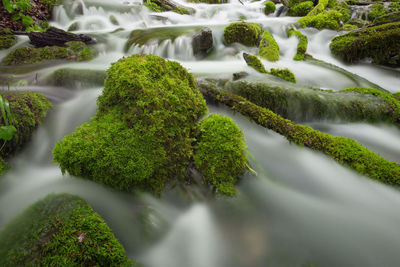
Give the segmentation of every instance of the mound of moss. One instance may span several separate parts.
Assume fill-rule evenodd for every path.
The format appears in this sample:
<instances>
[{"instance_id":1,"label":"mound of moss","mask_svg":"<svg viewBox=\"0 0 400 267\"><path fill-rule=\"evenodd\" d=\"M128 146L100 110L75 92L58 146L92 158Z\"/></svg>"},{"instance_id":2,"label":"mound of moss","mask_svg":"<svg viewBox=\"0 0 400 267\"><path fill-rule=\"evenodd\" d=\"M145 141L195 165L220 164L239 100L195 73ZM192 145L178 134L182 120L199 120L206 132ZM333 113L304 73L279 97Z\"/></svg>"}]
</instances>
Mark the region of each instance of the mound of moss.
<instances>
[{"instance_id":1,"label":"mound of moss","mask_svg":"<svg viewBox=\"0 0 400 267\"><path fill-rule=\"evenodd\" d=\"M387 14L387 12L383 4L379 3L374 3L371 8L370 12L368 14L368 20L373 21L377 18L379 17Z\"/></svg>"},{"instance_id":2,"label":"mound of moss","mask_svg":"<svg viewBox=\"0 0 400 267\"><path fill-rule=\"evenodd\" d=\"M320 12L315 15L308 15L298 20L302 27L311 27L319 29L329 29L336 30L340 28L340 23L342 19L343 15L339 12L335 10L331 10L329 11L323 10L325 11ZM312 10L309 14L313 12Z\"/></svg>"},{"instance_id":3,"label":"mound of moss","mask_svg":"<svg viewBox=\"0 0 400 267\"><path fill-rule=\"evenodd\" d=\"M289 16L304 16L308 14L314 7L314 3L311 1L304 1L306 2L302 2L290 7L290 9L288 13Z\"/></svg>"},{"instance_id":4,"label":"mound of moss","mask_svg":"<svg viewBox=\"0 0 400 267\"><path fill-rule=\"evenodd\" d=\"M228 25L224 30L224 37L227 44L230 44L236 42L240 43L247 46L257 46L259 39L262 30L260 25L255 23L243 22L236 22Z\"/></svg>"},{"instance_id":5,"label":"mound of moss","mask_svg":"<svg viewBox=\"0 0 400 267\"><path fill-rule=\"evenodd\" d=\"M206 104L196 86L192 76L179 63L170 61L151 55L134 55L113 63L107 72L103 93L98 99L98 110L96 116L88 123L83 124L72 134L65 137L57 143L53 151L55 162L59 163L62 171L67 171L73 175L89 179L123 191L142 190L160 194L166 184L172 184L178 179L183 178L192 156L192 130L200 116L207 112Z\"/></svg>"},{"instance_id":6,"label":"mound of moss","mask_svg":"<svg viewBox=\"0 0 400 267\"><path fill-rule=\"evenodd\" d=\"M261 41L259 47L259 54L264 58L270 61L278 61L279 59L279 47L272 35L266 30L263 33Z\"/></svg>"},{"instance_id":7,"label":"mound of moss","mask_svg":"<svg viewBox=\"0 0 400 267\"><path fill-rule=\"evenodd\" d=\"M143 5L155 12L162 12L171 11L180 14L190 14L194 12L182 6L180 6L176 3L170 0L145 0Z\"/></svg>"},{"instance_id":8,"label":"mound of moss","mask_svg":"<svg viewBox=\"0 0 400 267\"><path fill-rule=\"evenodd\" d=\"M327 7L329 3L329 0L319 0L317 5L306 15L309 16L314 16L319 14L326 10Z\"/></svg>"},{"instance_id":9,"label":"mound of moss","mask_svg":"<svg viewBox=\"0 0 400 267\"><path fill-rule=\"evenodd\" d=\"M373 22L373 23L375 26L383 24L396 22L400 21L400 11L396 11L388 14L377 17Z\"/></svg>"},{"instance_id":10,"label":"mound of moss","mask_svg":"<svg viewBox=\"0 0 400 267\"><path fill-rule=\"evenodd\" d=\"M100 86L104 85L104 81L106 77L106 73L102 70L82 69L63 68L54 71L48 75L40 79L39 83L42 84L55 86L59 86L71 88L84 87L82 88L93 86Z\"/></svg>"},{"instance_id":11,"label":"mound of moss","mask_svg":"<svg viewBox=\"0 0 400 267\"><path fill-rule=\"evenodd\" d=\"M283 69L276 69L272 68L270 71L270 74L278 77L284 80L291 82L296 83L296 79L294 74L287 68Z\"/></svg>"},{"instance_id":12,"label":"mound of moss","mask_svg":"<svg viewBox=\"0 0 400 267\"><path fill-rule=\"evenodd\" d=\"M92 59L94 56L94 50L86 45L85 43L76 41L66 42L66 47L52 46L48 46L39 48L29 47L21 47L16 49L12 51L3 59L2 64L7 65L14 65L29 64L40 63L47 60L55 60L60 59L67 60L84 61Z\"/></svg>"},{"instance_id":13,"label":"mound of moss","mask_svg":"<svg viewBox=\"0 0 400 267\"><path fill-rule=\"evenodd\" d=\"M330 49L334 55L348 62L356 62L362 59L368 58L372 58L373 62L377 64L382 64L396 66L400 66L400 59L399 55L400 49L400 22L395 22L361 29L357 31L350 32L346 34L333 38L330 45Z\"/></svg>"},{"instance_id":14,"label":"mound of moss","mask_svg":"<svg viewBox=\"0 0 400 267\"><path fill-rule=\"evenodd\" d=\"M307 49L308 44L308 40L306 36L304 35L299 31L293 30L294 29L289 29L287 32L287 33L289 37L294 35L295 36L296 36L299 41L297 46L297 50L296 54L293 59L298 61L303 60Z\"/></svg>"},{"instance_id":15,"label":"mound of moss","mask_svg":"<svg viewBox=\"0 0 400 267\"><path fill-rule=\"evenodd\" d=\"M340 163L350 168L375 180L392 185L400 185L400 165L394 162L389 161L371 151L350 138L333 136L315 130L310 127L296 124L289 120L285 119L268 109L257 106L245 98L220 90L210 83L198 83L199 88L205 97L210 100L220 102L239 112L250 119L262 126L272 130L284 136L291 142L323 153L331 157Z\"/></svg>"},{"instance_id":16,"label":"mound of moss","mask_svg":"<svg viewBox=\"0 0 400 267\"><path fill-rule=\"evenodd\" d=\"M6 49L11 47L15 44L17 40L16 36L12 34L10 30L6 29L2 29L4 30L0 30L0 49Z\"/></svg>"},{"instance_id":17,"label":"mound of moss","mask_svg":"<svg viewBox=\"0 0 400 267\"><path fill-rule=\"evenodd\" d=\"M268 15L275 12L276 8L275 3L271 1L267 1L265 4L264 8L264 12L267 16Z\"/></svg>"},{"instance_id":18,"label":"mound of moss","mask_svg":"<svg viewBox=\"0 0 400 267\"><path fill-rule=\"evenodd\" d=\"M132 266L133 262L126 257L124 249L115 237L110 229L100 216L81 198L67 194L60 194L56 195L50 195L32 205L9 223L0 232L0 266L121 266Z\"/></svg>"},{"instance_id":19,"label":"mound of moss","mask_svg":"<svg viewBox=\"0 0 400 267\"><path fill-rule=\"evenodd\" d=\"M6 141L3 148L0 151L0 161L3 161L22 149L22 148L30 139L33 133L33 132L45 116L47 112L52 106L45 96L39 93L29 92L0 92L1 96L9 101L10 108L14 118L12 124L18 130L10 141ZM2 116L0 116L0 126L5 125ZM3 147L3 141L0 141L1 142Z\"/></svg>"},{"instance_id":20,"label":"mound of moss","mask_svg":"<svg viewBox=\"0 0 400 267\"><path fill-rule=\"evenodd\" d=\"M243 133L239 127L228 117L217 114L213 114L208 117L199 123L199 135L196 139L197 141L195 147L194 160L196 168L205 176L206 184L213 186L217 194L231 196L235 195L236 190L234 185L237 181L238 176L244 173L246 167L247 157L245 151L246 147Z\"/></svg>"},{"instance_id":21,"label":"mound of moss","mask_svg":"<svg viewBox=\"0 0 400 267\"><path fill-rule=\"evenodd\" d=\"M244 60L245 60L248 66L254 69L258 72L263 73L268 73L264 66L260 60L256 55L252 55L245 53L243 53Z\"/></svg>"}]
</instances>

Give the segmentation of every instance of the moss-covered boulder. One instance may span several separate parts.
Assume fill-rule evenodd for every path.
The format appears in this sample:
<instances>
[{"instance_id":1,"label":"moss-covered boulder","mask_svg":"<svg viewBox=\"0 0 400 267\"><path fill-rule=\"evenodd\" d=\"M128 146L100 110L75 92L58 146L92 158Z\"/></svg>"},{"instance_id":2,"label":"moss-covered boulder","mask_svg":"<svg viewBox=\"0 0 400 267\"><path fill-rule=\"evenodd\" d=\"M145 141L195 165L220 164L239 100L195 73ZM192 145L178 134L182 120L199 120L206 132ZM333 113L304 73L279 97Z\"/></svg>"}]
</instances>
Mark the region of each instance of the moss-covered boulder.
<instances>
[{"instance_id":1,"label":"moss-covered boulder","mask_svg":"<svg viewBox=\"0 0 400 267\"><path fill-rule=\"evenodd\" d=\"M361 29L357 31L355 31L333 38L330 45L331 50L334 55L348 62L356 62L362 59L368 58L372 58L373 62L377 64L382 64L396 66L400 66L400 22L395 22Z\"/></svg>"},{"instance_id":2,"label":"moss-covered boulder","mask_svg":"<svg viewBox=\"0 0 400 267\"><path fill-rule=\"evenodd\" d=\"M98 99L98 110L96 116L88 123L83 124L72 134L65 137L57 143L53 151L54 159L59 164L63 172L67 171L73 175L89 179L123 191L141 190L159 194L166 184L171 184L183 177L192 157L192 130L200 116L206 113L207 109L205 102L197 88L193 78L179 63L170 61L151 55L134 55L112 64L108 72L103 93Z\"/></svg>"},{"instance_id":3,"label":"moss-covered boulder","mask_svg":"<svg viewBox=\"0 0 400 267\"><path fill-rule=\"evenodd\" d=\"M43 119L48 111L52 106L45 96L39 93L29 92L1 92L0 94L3 98L8 100L14 119L11 124L18 130L10 141L0 141L2 148L0 151L0 162L3 162L11 156L23 148L23 147L30 139L34 131ZM0 126L5 125L2 116L0 116Z\"/></svg>"},{"instance_id":4,"label":"moss-covered boulder","mask_svg":"<svg viewBox=\"0 0 400 267\"><path fill-rule=\"evenodd\" d=\"M84 61L92 59L94 56L94 50L82 42L72 41L74 42L67 42L66 47L52 46L48 46L39 48L29 47L21 47L16 49L12 51L3 59L2 64L5 65L16 65L29 64L40 63L49 60L60 60L58 59L67 60Z\"/></svg>"},{"instance_id":5,"label":"moss-covered boulder","mask_svg":"<svg viewBox=\"0 0 400 267\"><path fill-rule=\"evenodd\" d=\"M7 29L3 29L5 30L0 30L0 49L6 49L11 47L15 44L17 40L16 36L11 33L12 32Z\"/></svg>"},{"instance_id":6,"label":"moss-covered boulder","mask_svg":"<svg viewBox=\"0 0 400 267\"><path fill-rule=\"evenodd\" d=\"M264 13L267 15L274 13L276 9L275 3L271 1L267 1L265 4L264 9Z\"/></svg>"},{"instance_id":7,"label":"moss-covered boulder","mask_svg":"<svg viewBox=\"0 0 400 267\"><path fill-rule=\"evenodd\" d=\"M194 13L194 10L179 5L173 1L171 0L144 0L144 5L153 11L158 12L163 12L170 11L175 12L179 14L189 14Z\"/></svg>"},{"instance_id":8,"label":"moss-covered boulder","mask_svg":"<svg viewBox=\"0 0 400 267\"><path fill-rule=\"evenodd\" d=\"M100 216L81 198L67 194L49 195L49 196L33 204L0 230L0 266L7 266L129 266L135 264L126 257L125 250L115 237L110 229Z\"/></svg>"},{"instance_id":9,"label":"moss-covered boulder","mask_svg":"<svg viewBox=\"0 0 400 267\"><path fill-rule=\"evenodd\" d=\"M311 1L306 1L297 4L291 7L288 13L289 16L304 16L308 14L314 7L314 3Z\"/></svg>"},{"instance_id":10,"label":"moss-covered boulder","mask_svg":"<svg viewBox=\"0 0 400 267\"><path fill-rule=\"evenodd\" d=\"M227 44L231 44L236 42L248 46L257 46L262 30L260 25L255 23L243 22L236 22L228 25L224 30L224 37Z\"/></svg>"},{"instance_id":11,"label":"moss-covered boulder","mask_svg":"<svg viewBox=\"0 0 400 267\"><path fill-rule=\"evenodd\" d=\"M237 181L239 175L243 174L246 168L247 156L245 152L246 147L243 133L239 127L228 117L217 114L213 114L208 117L199 123L199 135L196 140L194 159L196 166L205 177L207 184L214 187L216 194L231 196L235 195L236 190L234 185Z\"/></svg>"},{"instance_id":12,"label":"moss-covered boulder","mask_svg":"<svg viewBox=\"0 0 400 267\"><path fill-rule=\"evenodd\" d=\"M262 126L272 130L286 137L289 141L301 146L309 148L323 153L337 161L337 162L373 179L391 185L399 186L400 182L400 165L394 162L389 161L371 151L350 138L333 136L315 130L308 126L293 123L292 121L285 119L268 109L258 106L244 98L225 91L219 90L212 84L208 82L204 83L198 82L199 88L205 97L210 100L220 102L237 111Z\"/></svg>"},{"instance_id":13,"label":"moss-covered boulder","mask_svg":"<svg viewBox=\"0 0 400 267\"><path fill-rule=\"evenodd\" d=\"M319 29L327 29L338 30L340 27L340 23L342 19L343 15L339 12L335 10L331 10L327 11L325 10L315 15L308 15L298 20L302 27L311 27ZM313 12L311 10L311 12L309 14Z\"/></svg>"},{"instance_id":14,"label":"moss-covered boulder","mask_svg":"<svg viewBox=\"0 0 400 267\"><path fill-rule=\"evenodd\" d=\"M293 60L300 61L304 59L308 44L308 40L306 36L304 35L299 31L293 30L294 29L289 29L287 32L288 36L296 36L299 42L298 43L297 47L296 54L293 59Z\"/></svg>"},{"instance_id":15,"label":"moss-covered boulder","mask_svg":"<svg viewBox=\"0 0 400 267\"><path fill-rule=\"evenodd\" d=\"M279 47L272 35L266 30L263 33L261 41L259 47L259 52L260 56L270 61L278 61L279 59Z\"/></svg>"},{"instance_id":16,"label":"moss-covered boulder","mask_svg":"<svg viewBox=\"0 0 400 267\"><path fill-rule=\"evenodd\" d=\"M246 62L248 66L254 69L258 72L263 73L268 73L264 66L260 60L256 55L252 55L245 53L243 53L243 57Z\"/></svg>"},{"instance_id":17,"label":"moss-covered boulder","mask_svg":"<svg viewBox=\"0 0 400 267\"><path fill-rule=\"evenodd\" d=\"M106 77L106 72L102 70L82 69L64 68L60 68L62 69L58 69L43 77L39 79L39 84L46 85L58 86L71 88L75 88L80 87L84 88L92 86L104 86L104 81Z\"/></svg>"}]
</instances>

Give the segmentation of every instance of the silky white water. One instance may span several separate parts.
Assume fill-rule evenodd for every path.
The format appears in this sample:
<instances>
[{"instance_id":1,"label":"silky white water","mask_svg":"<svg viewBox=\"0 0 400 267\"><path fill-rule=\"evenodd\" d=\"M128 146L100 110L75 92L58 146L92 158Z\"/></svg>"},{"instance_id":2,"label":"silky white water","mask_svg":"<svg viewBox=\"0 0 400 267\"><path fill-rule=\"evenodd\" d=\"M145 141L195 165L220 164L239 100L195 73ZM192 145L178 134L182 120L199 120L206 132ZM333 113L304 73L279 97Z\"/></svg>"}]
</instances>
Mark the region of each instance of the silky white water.
<instances>
[{"instance_id":1,"label":"silky white water","mask_svg":"<svg viewBox=\"0 0 400 267\"><path fill-rule=\"evenodd\" d=\"M197 77L211 75L230 78L233 72L245 71L257 75L243 60L241 52L256 53L255 49L238 45L226 46L223 41L224 25L245 18L249 21L260 23L271 32L281 48L281 59L274 63L262 60L266 68L287 67L295 73L299 84L338 90L356 85L353 80L335 71L305 62L292 61L298 40L286 36L286 28L298 18L266 16L262 12L263 2L237 1L221 5L194 4L178 2L197 11L192 15L180 15L172 12L154 13L141 6L140 1L66 1L64 6L55 7L53 25L67 30L74 22L78 25L77 33L85 33L97 39L98 56L90 62L53 64L37 67L20 67L15 77L26 78L30 81L28 86L11 87L11 90L32 90L44 93L55 105L26 148L11 161L12 168L0 181L0 228L30 204L50 193L65 192L81 196L103 217L125 248L129 257L151 267L203 266L212 267L237 266L304 266L311 263L320 266L398 266L400 261L398 250L400 246L399 214L400 193L397 189L373 181L342 166L323 154L291 144L283 137L257 125L221 106L209 106L210 113L220 113L231 117L243 129L251 158L250 163L259 176L245 175L238 186L239 195L232 199L190 199L178 189L168 192L160 199L144 194L134 196L114 191L92 182L62 174L57 165L52 162L51 152L56 142L96 113L96 99L101 93L102 87L71 89L37 85L34 81L59 68L70 68L106 70L112 62L134 53L151 53L178 61ZM377 124L308 121L311 126L334 135L349 136L390 160L400 162L400 130L394 126ZM303 29L309 40L308 54L354 73L392 92L400 91L399 70L362 63L349 66L335 59L329 52L329 40L339 33L326 30ZM179 27L184 26L208 26L213 32L214 48L210 55L203 59L196 58L191 51L191 39L185 36L157 43L134 47L125 52L125 44L132 30L165 27ZM17 45L25 44L28 39L21 37ZM0 51L0 59L6 55L7 51Z\"/></svg>"}]
</instances>

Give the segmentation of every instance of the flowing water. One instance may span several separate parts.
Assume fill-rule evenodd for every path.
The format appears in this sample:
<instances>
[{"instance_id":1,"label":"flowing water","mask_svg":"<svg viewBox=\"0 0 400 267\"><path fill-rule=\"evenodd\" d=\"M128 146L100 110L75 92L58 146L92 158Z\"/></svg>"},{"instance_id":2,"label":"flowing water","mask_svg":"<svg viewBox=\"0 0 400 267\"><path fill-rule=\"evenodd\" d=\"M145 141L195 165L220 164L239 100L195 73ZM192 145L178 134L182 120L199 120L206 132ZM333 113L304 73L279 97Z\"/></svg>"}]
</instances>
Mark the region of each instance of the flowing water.
<instances>
[{"instance_id":1,"label":"flowing water","mask_svg":"<svg viewBox=\"0 0 400 267\"><path fill-rule=\"evenodd\" d=\"M223 42L223 30L225 25L244 18L259 23L272 32L281 49L281 60L274 63L262 60L267 69L274 67L289 68L294 72L300 84L338 90L356 85L353 80L335 71L305 62L292 61L298 40L286 36L286 28L298 18L262 14L263 2L235 1L221 5L179 3L197 10L194 15L179 15L172 12L152 13L138 1L66 1L64 5L55 8L53 25L67 30L74 22L78 33L84 33L97 38L99 55L91 62L54 64L12 69L16 77L27 79L29 86L12 87L11 90L34 90L44 93L54 104L54 108L37 131L27 148L11 161L12 168L0 181L0 227L33 202L52 192L66 192L82 196L105 219L127 251L128 256L148 266L162 267L199 266L215 267L232 266L315 266L399 266L400 232L398 228L400 221L400 194L397 189L375 182L344 167L322 154L291 144L281 136L257 125L221 106L209 106L210 113L220 113L232 117L243 130L252 160L251 164L258 176L245 175L238 186L239 195L233 199L192 199L176 188L159 199L143 194L134 196L116 192L92 182L62 174L57 165L52 162L51 151L57 141L95 114L97 98L103 89L81 86L75 90L65 88L35 85L38 78L62 67L105 70L113 62L132 53L151 53L178 61L197 77L211 75L225 77L241 70L257 75L242 59L242 52L256 53L254 49L241 46L226 47ZM309 121L309 125L331 134L349 136L389 159L400 162L400 130L394 126L376 124ZM309 40L309 54L361 76L392 92L400 91L399 70L376 66L365 63L349 66L332 57L329 51L329 40L338 33L334 31L303 29ZM207 26L213 30L214 50L205 59L197 59L192 52L191 39L186 36L131 48L125 53L125 43L133 29L177 28ZM17 45L26 44L28 39L21 37ZM7 51L0 51L0 59L6 55Z\"/></svg>"}]
</instances>

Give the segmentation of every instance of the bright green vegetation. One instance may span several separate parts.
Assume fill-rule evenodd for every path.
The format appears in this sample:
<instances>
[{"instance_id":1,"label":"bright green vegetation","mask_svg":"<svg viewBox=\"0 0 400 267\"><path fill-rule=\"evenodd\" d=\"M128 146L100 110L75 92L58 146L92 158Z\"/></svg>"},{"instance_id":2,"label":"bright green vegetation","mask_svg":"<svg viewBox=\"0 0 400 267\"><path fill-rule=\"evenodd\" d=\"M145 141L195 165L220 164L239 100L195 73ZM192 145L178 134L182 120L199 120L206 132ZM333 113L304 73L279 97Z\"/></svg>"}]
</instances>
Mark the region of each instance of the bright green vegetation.
<instances>
[{"instance_id":1,"label":"bright green vegetation","mask_svg":"<svg viewBox=\"0 0 400 267\"><path fill-rule=\"evenodd\" d=\"M400 21L400 11L395 12L391 13L378 17L373 21L374 25L379 25L383 24L396 22Z\"/></svg>"},{"instance_id":2,"label":"bright green vegetation","mask_svg":"<svg viewBox=\"0 0 400 267\"><path fill-rule=\"evenodd\" d=\"M45 97L45 96L39 93L29 92L0 92L1 96L9 102L10 108L13 115L13 120L12 125L18 130L10 141L5 141L4 147L0 151L0 163L11 156L22 148L32 136L33 132L45 116L47 112L52 106L50 102ZM0 118L0 126L6 125L3 118ZM2 142L1 146L3 146Z\"/></svg>"},{"instance_id":3,"label":"bright green vegetation","mask_svg":"<svg viewBox=\"0 0 400 267\"><path fill-rule=\"evenodd\" d=\"M270 61L278 61L279 59L279 47L272 35L266 30L263 33L261 41L259 47L259 54L264 58Z\"/></svg>"},{"instance_id":4,"label":"bright green vegetation","mask_svg":"<svg viewBox=\"0 0 400 267\"><path fill-rule=\"evenodd\" d=\"M172 184L184 177L193 154L192 141L192 131L199 117L208 111L204 100L196 87L193 77L177 62L170 61L151 55L134 55L113 63L107 72L103 93L98 99L98 110L96 116L89 122L78 127L74 133L65 137L57 143L53 151L55 162L59 163L62 171L67 171L72 175L89 179L97 182L123 191L142 190L160 194L164 188L165 184Z\"/></svg>"},{"instance_id":5,"label":"bright green vegetation","mask_svg":"<svg viewBox=\"0 0 400 267\"><path fill-rule=\"evenodd\" d=\"M400 101L400 92L396 92L398 93L393 93L392 96L399 101Z\"/></svg>"},{"instance_id":6,"label":"bright green vegetation","mask_svg":"<svg viewBox=\"0 0 400 267\"><path fill-rule=\"evenodd\" d=\"M267 15L275 12L276 8L275 3L271 1L267 1L265 4L264 11L265 14Z\"/></svg>"},{"instance_id":7,"label":"bright green vegetation","mask_svg":"<svg viewBox=\"0 0 400 267\"><path fill-rule=\"evenodd\" d=\"M239 127L228 117L217 114L213 114L208 117L199 123L200 132L195 147L194 162L199 171L205 176L206 184L213 186L217 194L221 195L232 196L236 194L235 184L239 175L243 174L246 168L247 156L245 152L246 146L243 133Z\"/></svg>"},{"instance_id":8,"label":"bright green vegetation","mask_svg":"<svg viewBox=\"0 0 400 267\"><path fill-rule=\"evenodd\" d=\"M125 52L132 46L137 44L137 45L141 46L151 41L157 40L159 42L166 40L174 41L178 37L187 34L193 33L200 30L202 27L164 27L160 28L142 29L133 30L130 35L129 39L125 45Z\"/></svg>"},{"instance_id":9,"label":"bright green vegetation","mask_svg":"<svg viewBox=\"0 0 400 267\"><path fill-rule=\"evenodd\" d=\"M101 70L81 69L63 68L54 71L39 81L41 85L42 84L72 88L77 88L79 85L83 88L91 86L100 86L104 85L104 81L106 77L105 71Z\"/></svg>"},{"instance_id":10,"label":"bright green vegetation","mask_svg":"<svg viewBox=\"0 0 400 267\"><path fill-rule=\"evenodd\" d=\"M188 0L188 2L196 3L200 3L215 4L221 4L229 2L226 0Z\"/></svg>"},{"instance_id":11,"label":"bright green vegetation","mask_svg":"<svg viewBox=\"0 0 400 267\"><path fill-rule=\"evenodd\" d=\"M179 14L190 14L190 12L187 8L178 6L178 5L174 3L169 0L146 0L146 3L145 1L144 6L148 7L150 9L155 12L163 12L170 11L175 12Z\"/></svg>"},{"instance_id":12,"label":"bright green vegetation","mask_svg":"<svg viewBox=\"0 0 400 267\"><path fill-rule=\"evenodd\" d=\"M298 61L303 60L307 49L308 44L308 40L306 36L304 35L299 31L293 30L294 29L289 29L287 32L287 33L289 37L294 35L295 36L296 36L299 41L297 46L297 50L296 54L293 59Z\"/></svg>"},{"instance_id":13,"label":"bright green vegetation","mask_svg":"<svg viewBox=\"0 0 400 267\"><path fill-rule=\"evenodd\" d=\"M307 147L314 150L319 151L331 157L340 163L358 172L371 178L387 184L394 185L400 184L400 165L394 162L389 161L371 151L350 138L342 137L337 137L315 130L310 127L296 124L289 120L285 119L268 109L256 105L244 98L227 92L216 89L212 84L198 83L199 88L205 97L213 101L217 101L226 105L262 126L272 130L286 137L289 141L301 146Z\"/></svg>"},{"instance_id":14,"label":"bright green vegetation","mask_svg":"<svg viewBox=\"0 0 400 267\"><path fill-rule=\"evenodd\" d=\"M302 2L290 7L290 9L288 13L289 16L304 16L306 15L313 9L314 5L312 1L304 1L306 2Z\"/></svg>"},{"instance_id":15,"label":"bright green vegetation","mask_svg":"<svg viewBox=\"0 0 400 267\"><path fill-rule=\"evenodd\" d=\"M342 19L343 15L339 12L335 10L326 11L326 10L314 15L308 15L302 18L298 21L302 26L303 27L313 27L319 29L329 29L336 30L340 28L340 22ZM311 12L309 14L313 12L311 10Z\"/></svg>"},{"instance_id":16,"label":"bright green vegetation","mask_svg":"<svg viewBox=\"0 0 400 267\"><path fill-rule=\"evenodd\" d=\"M115 237L110 229L100 216L81 198L67 194L59 194L57 195L50 195L30 206L3 228L0 232L0 266L7 266L129 266L135 264L126 257L124 249Z\"/></svg>"},{"instance_id":17,"label":"bright green vegetation","mask_svg":"<svg viewBox=\"0 0 400 267\"><path fill-rule=\"evenodd\" d=\"M21 47L16 49L12 51L3 59L2 64L7 65L12 65L33 64L42 62L48 60L55 60L59 59L70 60L82 61L91 60L94 56L94 51L83 42L72 41L74 42L66 42L67 47L52 46L48 46L40 48L28 47Z\"/></svg>"},{"instance_id":18,"label":"bright green vegetation","mask_svg":"<svg viewBox=\"0 0 400 267\"><path fill-rule=\"evenodd\" d=\"M391 12L398 12L400 9L400 1L396 1L398 2L392 2L389 4L389 8L388 11Z\"/></svg>"},{"instance_id":19,"label":"bright green vegetation","mask_svg":"<svg viewBox=\"0 0 400 267\"><path fill-rule=\"evenodd\" d=\"M7 29L0 31L0 49L6 49L11 47L15 44L17 40L16 36L11 33L12 32Z\"/></svg>"},{"instance_id":20,"label":"bright green vegetation","mask_svg":"<svg viewBox=\"0 0 400 267\"><path fill-rule=\"evenodd\" d=\"M268 73L264 66L260 60L256 55L249 55L248 53L247 58L248 60L246 61L247 65L251 67L257 71L261 73Z\"/></svg>"},{"instance_id":21,"label":"bright green vegetation","mask_svg":"<svg viewBox=\"0 0 400 267\"><path fill-rule=\"evenodd\" d=\"M349 89L342 92L332 92L296 86L284 86L271 83L261 82L250 82L243 80L226 83L224 89L241 96L249 100L258 105L269 109L285 118L297 121L324 120L362 121L375 122L385 122L394 124L400 126L399 117L400 108L390 93L385 93L375 89L368 89L362 88L366 92L374 92L369 94L364 94L348 93Z\"/></svg>"},{"instance_id":22,"label":"bright green vegetation","mask_svg":"<svg viewBox=\"0 0 400 267\"><path fill-rule=\"evenodd\" d=\"M224 30L224 37L227 44L230 44L236 42L240 43L247 46L257 46L262 29L260 25L255 23L243 22L236 22L228 25Z\"/></svg>"},{"instance_id":23,"label":"bright green vegetation","mask_svg":"<svg viewBox=\"0 0 400 267\"><path fill-rule=\"evenodd\" d=\"M291 82L296 83L296 79L294 74L288 69L287 68L283 69L276 69L272 68L270 71L270 74L278 77L284 80Z\"/></svg>"},{"instance_id":24,"label":"bright green vegetation","mask_svg":"<svg viewBox=\"0 0 400 267\"><path fill-rule=\"evenodd\" d=\"M329 0L319 0L317 5L306 15L309 16L314 16L323 12L326 8L328 6Z\"/></svg>"},{"instance_id":25,"label":"bright green vegetation","mask_svg":"<svg viewBox=\"0 0 400 267\"><path fill-rule=\"evenodd\" d=\"M333 38L330 45L330 49L334 55L348 62L356 62L365 58L372 58L374 63L379 64L383 64L396 66L400 66L400 58L398 57L400 49L400 22L395 22L366 28L355 31Z\"/></svg>"},{"instance_id":26,"label":"bright green vegetation","mask_svg":"<svg viewBox=\"0 0 400 267\"><path fill-rule=\"evenodd\" d=\"M383 4L379 3L374 3L372 6L371 10L368 14L368 20L373 21L378 17L382 16L387 14L387 12Z\"/></svg>"}]
</instances>

